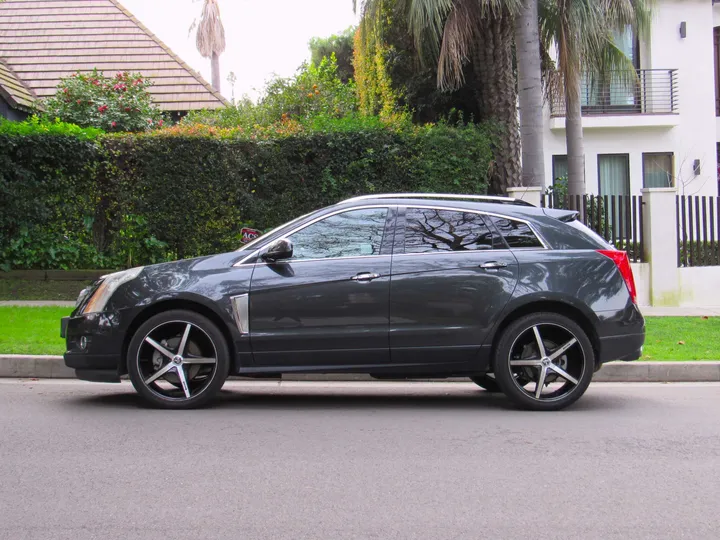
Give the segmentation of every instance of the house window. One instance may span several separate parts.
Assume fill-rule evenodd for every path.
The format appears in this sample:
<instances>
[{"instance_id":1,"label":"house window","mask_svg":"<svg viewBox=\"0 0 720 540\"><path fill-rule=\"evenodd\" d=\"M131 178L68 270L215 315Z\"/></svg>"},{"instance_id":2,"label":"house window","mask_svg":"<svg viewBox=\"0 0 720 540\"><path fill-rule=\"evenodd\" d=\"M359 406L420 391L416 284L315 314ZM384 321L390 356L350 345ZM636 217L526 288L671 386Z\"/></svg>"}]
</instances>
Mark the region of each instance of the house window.
<instances>
[{"instance_id":1,"label":"house window","mask_svg":"<svg viewBox=\"0 0 720 540\"><path fill-rule=\"evenodd\" d=\"M609 72L611 73L601 78L587 74L583 77L581 95L583 111L587 113L618 113L634 111L639 107L639 95L637 85L626 74ZM614 31L613 36L614 46L625 56L636 70L640 70L639 40L632 27L628 26L624 31Z\"/></svg>"},{"instance_id":2,"label":"house window","mask_svg":"<svg viewBox=\"0 0 720 540\"><path fill-rule=\"evenodd\" d=\"M643 185L645 188L672 187L674 182L673 169L673 153L643 153Z\"/></svg>"},{"instance_id":3,"label":"house window","mask_svg":"<svg viewBox=\"0 0 720 540\"><path fill-rule=\"evenodd\" d=\"M561 178L567 179L568 173L568 164L567 155L552 155L552 181L553 187L557 180Z\"/></svg>"},{"instance_id":4,"label":"house window","mask_svg":"<svg viewBox=\"0 0 720 540\"><path fill-rule=\"evenodd\" d=\"M606 154L604 155L598 155L598 171L600 195L615 196L621 195L624 196L630 195L629 154Z\"/></svg>"}]
</instances>

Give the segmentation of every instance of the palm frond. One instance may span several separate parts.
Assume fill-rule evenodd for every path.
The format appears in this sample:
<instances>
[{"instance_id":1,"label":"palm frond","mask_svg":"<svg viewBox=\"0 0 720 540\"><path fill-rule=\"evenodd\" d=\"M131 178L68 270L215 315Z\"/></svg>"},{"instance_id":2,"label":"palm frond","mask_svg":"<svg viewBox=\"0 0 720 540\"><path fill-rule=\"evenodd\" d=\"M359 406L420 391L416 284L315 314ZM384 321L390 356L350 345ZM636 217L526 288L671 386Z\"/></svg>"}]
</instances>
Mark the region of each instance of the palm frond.
<instances>
[{"instance_id":1,"label":"palm frond","mask_svg":"<svg viewBox=\"0 0 720 540\"><path fill-rule=\"evenodd\" d=\"M589 58L589 63L594 68L587 71L588 82L593 86L603 82L617 84L624 88L631 89L639 80L638 74L632 61L617 45L613 38L612 33L608 33L607 38L599 49L594 52L594 57Z\"/></svg>"},{"instance_id":2,"label":"palm frond","mask_svg":"<svg viewBox=\"0 0 720 540\"><path fill-rule=\"evenodd\" d=\"M440 50L441 39L444 34L445 19L453 8L453 0L405 0L405 5L407 9L407 16L409 31L414 36L416 50L423 55L428 55L436 58Z\"/></svg>"},{"instance_id":3,"label":"palm frond","mask_svg":"<svg viewBox=\"0 0 720 540\"><path fill-rule=\"evenodd\" d=\"M606 22L611 29L618 30L623 30L628 27L632 27L638 36L646 36L651 26L652 16L655 5L655 0L601 0Z\"/></svg>"},{"instance_id":4,"label":"palm frond","mask_svg":"<svg viewBox=\"0 0 720 540\"><path fill-rule=\"evenodd\" d=\"M628 86L637 83L637 73L631 61L615 42L615 34L631 26L639 36L650 27L655 0L540 0L539 7L542 40L547 43L555 43L558 55L558 70L563 80L576 80L580 77L585 77L591 83L612 78L613 82ZM572 93L576 87L567 84L565 90Z\"/></svg>"},{"instance_id":5,"label":"palm frond","mask_svg":"<svg viewBox=\"0 0 720 540\"><path fill-rule=\"evenodd\" d=\"M206 58L211 58L213 54L221 55L225 50L226 46L224 27L221 20L218 0L205 0L200 21L197 28L196 46L201 55Z\"/></svg>"},{"instance_id":6,"label":"palm frond","mask_svg":"<svg viewBox=\"0 0 720 540\"><path fill-rule=\"evenodd\" d=\"M439 89L446 91L454 90L464 85L464 73L463 66L469 59L480 25L481 12L478 6L477 0L456 0L448 16L444 26L442 44L439 56L437 78Z\"/></svg>"}]
</instances>

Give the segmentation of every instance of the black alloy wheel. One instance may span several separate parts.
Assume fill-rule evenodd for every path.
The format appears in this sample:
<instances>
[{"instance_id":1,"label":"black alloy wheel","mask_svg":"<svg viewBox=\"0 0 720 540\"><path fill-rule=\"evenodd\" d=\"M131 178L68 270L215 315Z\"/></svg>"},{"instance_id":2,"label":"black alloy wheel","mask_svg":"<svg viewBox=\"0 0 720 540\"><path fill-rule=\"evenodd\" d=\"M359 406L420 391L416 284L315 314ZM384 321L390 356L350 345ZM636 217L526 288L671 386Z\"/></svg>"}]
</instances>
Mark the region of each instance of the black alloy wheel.
<instances>
[{"instance_id":1,"label":"black alloy wheel","mask_svg":"<svg viewBox=\"0 0 720 540\"><path fill-rule=\"evenodd\" d=\"M527 315L511 323L504 331L498 343L494 360L494 373L498 385L510 400L519 407L531 410L558 410L569 406L582 396L589 386L594 373L595 355L589 338L580 326L566 316L548 312Z\"/></svg>"},{"instance_id":2,"label":"black alloy wheel","mask_svg":"<svg viewBox=\"0 0 720 540\"><path fill-rule=\"evenodd\" d=\"M209 319L192 311L174 310L157 314L141 325L132 338L127 355L129 376L135 389L147 403L158 408L173 409L187 409L200 407L206 404L218 394L228 376L230 360L226 341L222 333Z\"/></svg>"}]
</instances>

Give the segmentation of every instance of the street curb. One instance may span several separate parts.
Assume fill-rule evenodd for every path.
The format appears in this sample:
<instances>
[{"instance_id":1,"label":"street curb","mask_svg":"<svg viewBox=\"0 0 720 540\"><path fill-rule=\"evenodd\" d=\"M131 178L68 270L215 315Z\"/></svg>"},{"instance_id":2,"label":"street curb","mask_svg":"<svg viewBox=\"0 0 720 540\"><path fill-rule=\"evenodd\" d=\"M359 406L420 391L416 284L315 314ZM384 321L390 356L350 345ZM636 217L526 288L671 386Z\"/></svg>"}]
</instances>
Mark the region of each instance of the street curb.
<instances>
[{"instance_id":1,"label":"street curb","mask_svg":"<svg viewBox=\"0 0 720 540\"><path fill-rule=\"evenodd\" d=\"M594 375L593 382L720 382L720 361L685 361L683 362L613 362L606 364ZM58 379L75 378L75 371L65 366L62 356L0 355L0 378L47 378ZM292 374L283 376L283 380L298 381L372 381L376 380L365 374ZM411 380L435 381L466 382L468 378L431 379L423 378Z\"/></svg>"},{"instance_id":2,"label":"street curb","mask_svg":"<svg viewBox=\"0 0 720 540\"><path fill-rule=\"evenodd\" d=\"M75 374L74 370L65 366L62 356L5 355L0 355L0 378L75 378Z\"/></svg>"}]
</instances>

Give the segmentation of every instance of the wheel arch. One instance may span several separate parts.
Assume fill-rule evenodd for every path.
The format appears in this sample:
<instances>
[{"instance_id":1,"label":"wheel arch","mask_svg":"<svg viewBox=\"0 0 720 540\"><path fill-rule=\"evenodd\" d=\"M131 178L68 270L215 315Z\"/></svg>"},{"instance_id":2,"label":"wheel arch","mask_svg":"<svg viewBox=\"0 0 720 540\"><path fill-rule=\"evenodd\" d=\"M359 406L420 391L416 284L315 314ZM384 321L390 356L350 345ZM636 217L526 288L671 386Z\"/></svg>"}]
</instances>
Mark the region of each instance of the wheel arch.
<instances>
[{"instance_id":1,"label":"wheel arch","mask_svg":"<svg viewBox=\"0 0 720 540\"><path fill-rule=\"evenodd\" d=\"M600 350L600 339L593 323L593 317L597 320L596 316L567 301L560 299L538 298L510 308L497 325L492 336L491 349L493 355L504 330L512 323L525 315L541 312L550 312L566 316L578 324L587 335L592 345L595 358L596 367L599 366Z\"/></svg>"},{"instance_id":2,"label":"wheel arch","mask_svg":"<svg viewBox=\"0 0 720 540\"><path fill-rule=\"evenodd\" d=\"M184 297L177 297L155 302L147 306L134 317L130 323L123 339L121 361L119 365L119 375L127 374L127 354L131 340L139 327L145 322L157 314L176 309L191 311L204 316L216 325L226 340L231 361L231 371L233 368L236 357L235 345L231 330L221 314L215 309L210 307L199 299Z\"/></svg>"}]
</instances>

